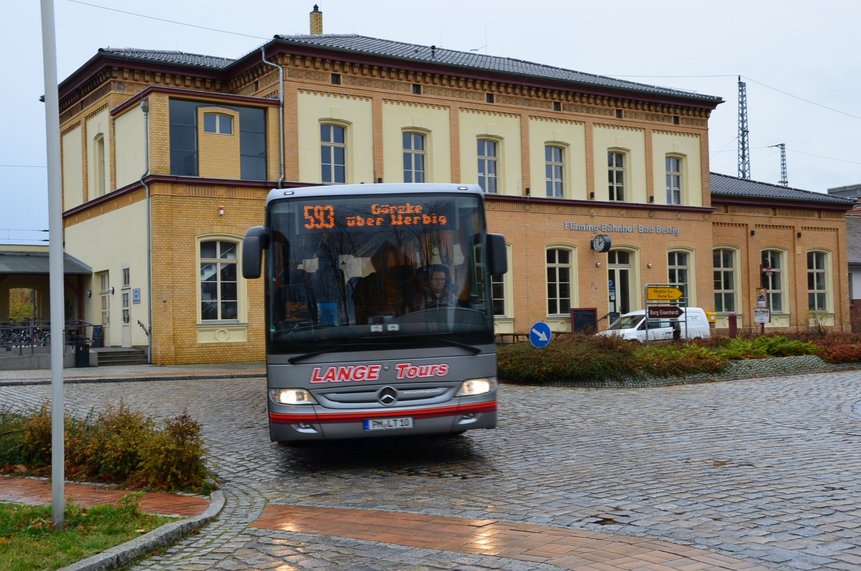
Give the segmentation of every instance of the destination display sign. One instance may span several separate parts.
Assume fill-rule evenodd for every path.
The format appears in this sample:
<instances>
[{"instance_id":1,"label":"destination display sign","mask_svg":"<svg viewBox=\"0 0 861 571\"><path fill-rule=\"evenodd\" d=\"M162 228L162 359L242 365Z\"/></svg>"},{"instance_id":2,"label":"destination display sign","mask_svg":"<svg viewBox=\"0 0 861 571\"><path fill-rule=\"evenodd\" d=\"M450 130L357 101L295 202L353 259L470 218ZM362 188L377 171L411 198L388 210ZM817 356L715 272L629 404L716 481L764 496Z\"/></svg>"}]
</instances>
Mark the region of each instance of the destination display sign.
<instances>
[{"instance_id":1,"label":"destination display sign","mask_svg":"<svg viewBox=\"0 0 861 571\"><path fill-rule=\"evenodd\" d=\"M337 226L350 228L373 227L447 226L449 222L447 214L441 214L433 211L425 205L413 202L395 203L371 203L366 206L367 211L357 211L357 205L354 200L344 211L339 210L341 204L335 203L327 203L311 204L303 206L304 228L308 230L330 230Z\"/></svg>"}]
</instances>

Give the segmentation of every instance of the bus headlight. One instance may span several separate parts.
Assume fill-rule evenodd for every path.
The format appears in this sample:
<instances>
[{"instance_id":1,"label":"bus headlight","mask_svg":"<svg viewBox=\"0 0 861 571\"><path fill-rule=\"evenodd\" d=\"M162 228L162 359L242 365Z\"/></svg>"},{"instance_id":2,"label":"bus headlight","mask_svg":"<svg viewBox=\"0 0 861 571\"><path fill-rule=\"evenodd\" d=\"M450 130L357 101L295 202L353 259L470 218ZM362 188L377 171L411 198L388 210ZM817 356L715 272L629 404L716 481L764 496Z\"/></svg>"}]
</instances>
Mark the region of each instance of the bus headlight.
<instances>
[{"instance_id":1,"label":"bus headlight","mask_svg":"<svg viewBox=\"0 0 861 571\"><path fill-rule=\"evenodd\" d=\"M272 400L280 404L297 405L306 405L317 404L310 392L304 389L294 389L278 388L278 389L269 389L269 395Z\"/></svg>"},{"instance_id":2,"label":"bus headlight","mask_svg":"<svg viewBox=\"0 0 861 571\"><path fill-rule=\"evenodd\" d=\"M482 378L470 379L463 382L456 394L456 396L474 396L488 393L497 388L497 381L495 377L488 377L486 378Z\"/></svg>"}]
</instances>

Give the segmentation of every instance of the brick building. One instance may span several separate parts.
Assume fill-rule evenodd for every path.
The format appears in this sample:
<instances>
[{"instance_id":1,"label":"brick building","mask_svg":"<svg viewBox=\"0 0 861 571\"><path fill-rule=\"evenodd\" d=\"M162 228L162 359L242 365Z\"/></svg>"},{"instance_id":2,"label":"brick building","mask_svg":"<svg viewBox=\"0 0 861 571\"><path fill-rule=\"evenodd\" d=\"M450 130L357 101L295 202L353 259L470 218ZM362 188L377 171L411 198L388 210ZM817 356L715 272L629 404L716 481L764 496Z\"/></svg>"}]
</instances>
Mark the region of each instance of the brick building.
<instances>
[{"instance_id":1,"label":"brick building","mask_svg":"<svg viewBox=\"0 0 861 571\"><path fill-rule=\"evenodd\" d=\"M345 182L478 182L486 191L490 230L506 235L511 271L495 287L497 333L523 332L540 319L558 331L571 330L571 309L593 308L601 328L611 313L644 307L644 283L687 283L688 303L718 312L719 329L733 312L742 327L752 327L756 293L764 263L774 328L804 328L813 319L841 330L849 329L845 211L852 206L847 199L711 174L708 163L708 118L721 98L619 80L521 61L359 36L322 34L322 14L314 7L311 35L279 36L236 60L165 51L103 48L60 85L65 249L94 270L87 286L93 297L77 296L71 309L76 317L101 325L107 346L149 346L154 364L260 360L264 358L262 283L244 281L237 270L240 241L248 227L260 224L269 188ZM591 245L596 234L609 238L610 251L596 251Z\"/></svg>"}]
</instances>

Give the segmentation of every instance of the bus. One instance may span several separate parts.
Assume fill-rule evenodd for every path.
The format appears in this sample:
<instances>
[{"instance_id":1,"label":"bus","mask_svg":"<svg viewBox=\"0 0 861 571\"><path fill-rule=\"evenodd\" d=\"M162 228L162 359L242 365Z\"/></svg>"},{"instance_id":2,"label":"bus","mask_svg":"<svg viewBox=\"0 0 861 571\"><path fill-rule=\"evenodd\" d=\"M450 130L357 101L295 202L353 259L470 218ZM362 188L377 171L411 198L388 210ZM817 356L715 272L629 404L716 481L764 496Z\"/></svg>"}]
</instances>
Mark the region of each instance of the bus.
<instances>
[{"instance_id":1,"label":"bus","mask_svg":"<svg viewBox=\"0 0 861 571\"><path fill-rule=\"evenodd\" d=\"M400 184L379 183L275 189L267 197L264 226L249 228L242 244L242 272L246 279L264 278L269 438L281 443L401 435L458 434L473 428L495 429L497 419L497 377L491 279L508 271L504 236L486 231L483 190L476 185L418 183Z\"/></svg>"}]
</instances>

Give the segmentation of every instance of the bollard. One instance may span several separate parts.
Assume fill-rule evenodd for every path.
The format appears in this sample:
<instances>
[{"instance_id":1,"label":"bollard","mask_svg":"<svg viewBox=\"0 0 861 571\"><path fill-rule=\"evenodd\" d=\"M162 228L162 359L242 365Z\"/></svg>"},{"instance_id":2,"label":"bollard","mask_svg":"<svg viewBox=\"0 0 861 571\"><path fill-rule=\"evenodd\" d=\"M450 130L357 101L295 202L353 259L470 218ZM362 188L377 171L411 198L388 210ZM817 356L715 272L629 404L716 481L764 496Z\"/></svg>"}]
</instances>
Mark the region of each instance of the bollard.
<instances>
[{"instance_id":1,"label":"bollard","mask_svg":"<svg viewBox=\"0 0 861 571\"><path fill-rule=\"evenodd\" d=\"M730 312L728 315L728 330L730 338L735 338L737 335L738 326L737 321L737 314L734 312Z\"/></svg>"}]
</instances>

